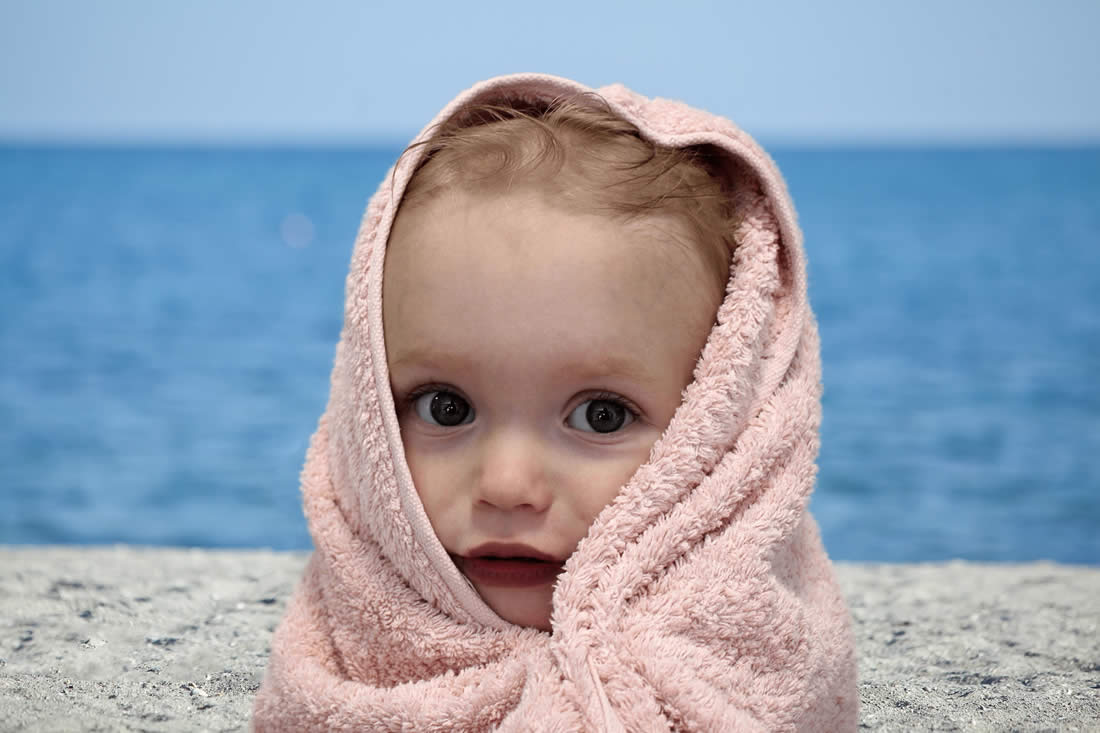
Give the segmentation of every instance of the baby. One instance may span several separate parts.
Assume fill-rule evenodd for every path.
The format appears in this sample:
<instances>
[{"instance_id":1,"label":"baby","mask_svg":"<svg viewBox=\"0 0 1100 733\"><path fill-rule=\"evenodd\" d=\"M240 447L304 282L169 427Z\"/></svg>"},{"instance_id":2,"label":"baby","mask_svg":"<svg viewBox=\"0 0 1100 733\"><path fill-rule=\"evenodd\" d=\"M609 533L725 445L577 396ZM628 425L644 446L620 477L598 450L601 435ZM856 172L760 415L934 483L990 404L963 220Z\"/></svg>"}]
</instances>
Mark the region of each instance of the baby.
<instances>
[{"instance_id":1,"label":"baby","mask_svg":"<svg viewBox=\"0 0 1100 733\"><path fill-rule=\"evenodd\" d=\"M272 643L272 658L253 713L255 730L715 730L855 730L858 711L854 647L846 608L806 504L813 485L821 409L817 333L806 297L801 239L782 180L768 157L732 123L680 104L640 97L618 85L595 92L568 80L528 73L483 82L454 100L407 150L368 207L348 276L345 322L334 366L330 399L308 454L301 487L316 550Z\"/></svg>"},{"instance_id":2,"label":"baby","mask_svg":"<svg viewBox=\"0 0 1100 733\"><path fill-rule=\"evenodd\" d=\"M427 143L427 159L408 184L388 245L383 288L383 317L391 385L411 477L437 537L491 609L511 623L550 630L552 588L564 564L597 516L644 461L675 412L711 328L728 279L733 214L719 181L707 171L707 152L657 147L592 99L584 105L559 100L537 113L491 108L469 111L489 122L443 130Z\"/></svg>"}]
</instances>

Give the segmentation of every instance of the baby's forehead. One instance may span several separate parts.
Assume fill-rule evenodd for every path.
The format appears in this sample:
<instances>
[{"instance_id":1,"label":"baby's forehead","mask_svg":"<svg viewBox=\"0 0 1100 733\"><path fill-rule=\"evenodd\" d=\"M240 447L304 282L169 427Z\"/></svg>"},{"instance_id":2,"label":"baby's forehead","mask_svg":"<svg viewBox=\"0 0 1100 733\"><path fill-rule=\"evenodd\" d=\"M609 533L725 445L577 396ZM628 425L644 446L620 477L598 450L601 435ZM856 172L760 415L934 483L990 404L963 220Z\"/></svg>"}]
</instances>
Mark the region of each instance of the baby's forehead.
<instances>
[{"instance_id":1,"label":"baby's forehead","mask_svg":"<svg viewBox=\"0 0 1100 733\"><path fill-rule=\"evenodd\" d=\"M678 217L658 212L632 215L595 211L536 187L526 186L503 191L475 191L451 190L400 211L388 244L387 265L399 259L406 268L421 269L437 263L440 258L495 262L515 258L528 261L527 277L538 277L541 268L562 261L579 266L606 266L626 276L660 275L661 284L677 272L689 271L694 275L702 263L692 234ZM570 245L582 240L586 246L580 249Z\"/></svg>"},{"instance_id":2,"label":"baby's forehead","mask_svg":"<svg viewBox=\"0 0 1100 733\"><path fill-rule=\"evenodd\" d=\"M523 358L541 372L565 353L606 360L628 356L637 363L656 357L673 347L693 364L697 349L713 321L718 306L704 280L703 266L690 258L690 251L671 241L662 221L623 221L604 216L569 211L532 196L487 197L459 195L439 199L403 212L392 234L384 272L383 303L387 341L397 362L416 361L411 355L430 354L440 366L461 359L490 364ZM687 347L672 346L686 339Z\"/></svg>"}]
</instances>

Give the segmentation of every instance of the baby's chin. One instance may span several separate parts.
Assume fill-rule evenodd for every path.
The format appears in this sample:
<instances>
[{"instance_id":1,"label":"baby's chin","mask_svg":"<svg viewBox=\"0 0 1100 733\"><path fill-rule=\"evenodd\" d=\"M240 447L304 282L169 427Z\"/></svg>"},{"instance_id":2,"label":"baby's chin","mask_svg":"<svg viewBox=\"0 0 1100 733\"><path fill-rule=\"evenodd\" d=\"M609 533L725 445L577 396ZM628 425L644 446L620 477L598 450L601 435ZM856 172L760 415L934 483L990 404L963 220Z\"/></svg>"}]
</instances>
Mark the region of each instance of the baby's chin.
<instances>
[{"instance_id":1,"label":"baby's chin","mask_svg":"<svg viewBox=\"0 0 1100 733\"><path fill-rule=\"evenodd\" d=\"M516 625L547 631L551 630L551 616L554 582L536 586L521 588L486 586L472 581L475 588L489 607L504 620Z\"/></svg>"}]
</instances>

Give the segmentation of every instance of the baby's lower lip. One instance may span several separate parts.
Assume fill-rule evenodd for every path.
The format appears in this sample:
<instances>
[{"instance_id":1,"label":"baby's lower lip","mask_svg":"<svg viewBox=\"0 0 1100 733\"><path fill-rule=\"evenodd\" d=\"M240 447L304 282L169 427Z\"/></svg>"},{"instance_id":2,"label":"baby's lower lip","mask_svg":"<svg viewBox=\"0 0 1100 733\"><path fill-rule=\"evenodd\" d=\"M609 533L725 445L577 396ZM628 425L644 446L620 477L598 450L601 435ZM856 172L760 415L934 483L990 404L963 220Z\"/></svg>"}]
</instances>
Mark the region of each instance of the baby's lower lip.
<instances>
[{"instance_id":1,"label":"baby's lower lip","mask_svg":"<svg viewBox=\"0 0 1100 733\"><path fill-rule=\"evenodd\" d=\"M460 569L472 580L484 585L502 587L528 587L552 583L562 571L563 563L528 559L485 557L470 558L466 557L457 557Z\"/></svg>"}]
</instances>

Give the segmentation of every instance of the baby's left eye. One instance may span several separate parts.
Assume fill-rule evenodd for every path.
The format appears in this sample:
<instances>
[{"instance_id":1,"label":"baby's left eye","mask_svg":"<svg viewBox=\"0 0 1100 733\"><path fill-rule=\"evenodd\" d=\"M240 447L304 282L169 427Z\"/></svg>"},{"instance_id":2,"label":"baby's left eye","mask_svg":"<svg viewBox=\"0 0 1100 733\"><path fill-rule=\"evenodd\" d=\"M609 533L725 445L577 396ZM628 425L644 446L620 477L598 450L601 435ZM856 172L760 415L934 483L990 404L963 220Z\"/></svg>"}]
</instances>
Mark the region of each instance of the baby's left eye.
<instances>
[{"instance_id":1,"label":"baby's left eye","mask_svg":"<svg viewBox=\"0 0 1100 733\"><path fill-rule=\"evenodd\" d=\"M620 402L607 399L591 399L581 403L572 411L566 421L569 426L586 432L609 433L620 430L634 421L634 415L628 407Z\"/></svg>"}]
</instances>

